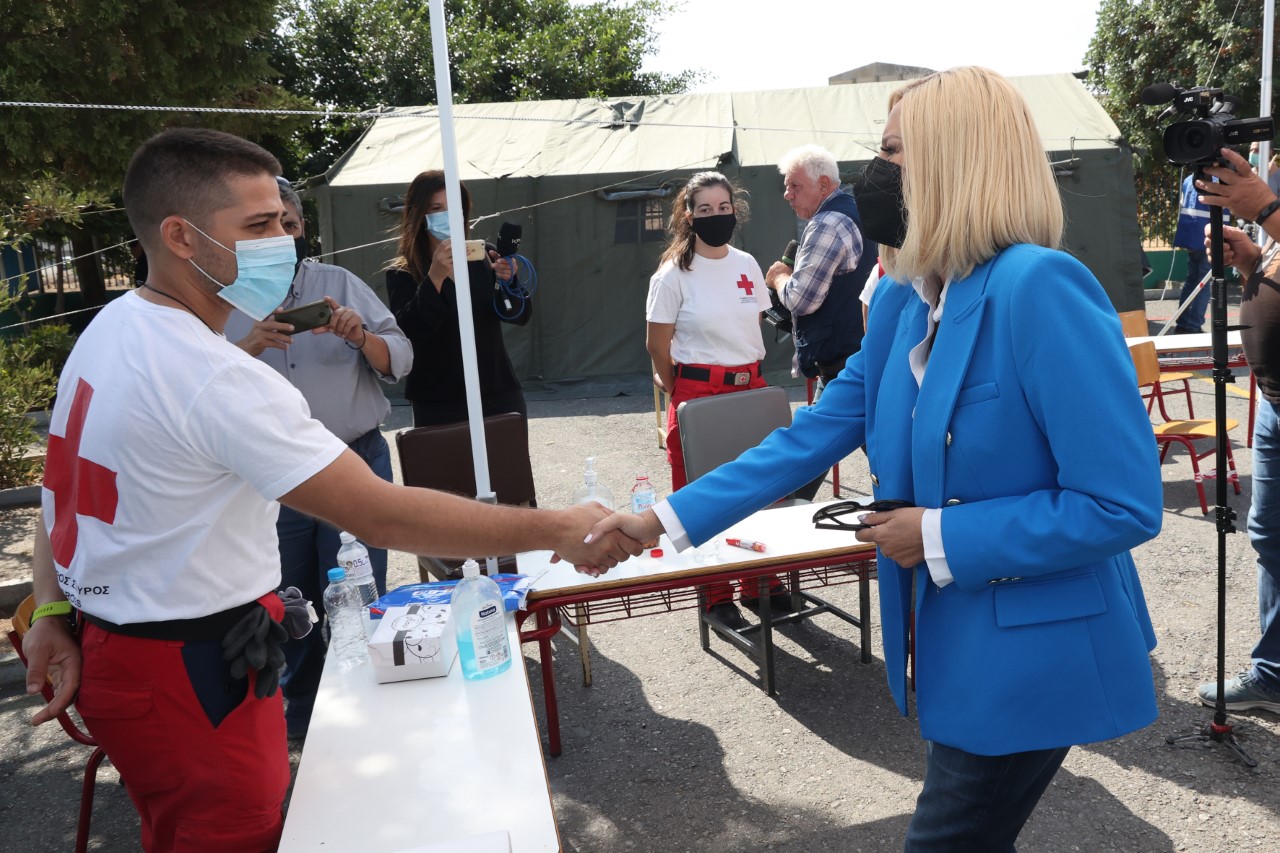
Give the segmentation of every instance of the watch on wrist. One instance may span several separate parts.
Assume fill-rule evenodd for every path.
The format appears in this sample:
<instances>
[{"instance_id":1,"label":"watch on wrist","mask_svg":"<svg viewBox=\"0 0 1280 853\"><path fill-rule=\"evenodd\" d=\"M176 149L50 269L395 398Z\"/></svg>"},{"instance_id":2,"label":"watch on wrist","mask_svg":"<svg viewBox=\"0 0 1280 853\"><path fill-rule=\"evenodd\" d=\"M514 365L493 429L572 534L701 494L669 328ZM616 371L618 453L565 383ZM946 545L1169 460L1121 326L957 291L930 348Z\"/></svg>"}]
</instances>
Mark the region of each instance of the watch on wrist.
<instances>
[{"instance_id":1,"label":"watch on wrist","mask_svg":"<svg viewBox=\"0 0 1280 853\"><path fill-rule=\"evenodd\" d=\"M1262 226L1264 221L1278 210L1280 210L1280 198L1273 200L1271 203L1262 209L1254 221L1257 225Z\"/></svg>"},{"instance_id":2,"label":"watch on wrist","mask_svg":"<svg viewBox=\"0 0 1280 853\"><path fill-rule=\"evenodd\" d=\"M66 600L59 600L44 604L39 606L33 611L28 623L29 627L34 625L38 620L47 616L59 616L66 617L69 621L73 611L71 603Z\"/></svg>"}]
</instances>

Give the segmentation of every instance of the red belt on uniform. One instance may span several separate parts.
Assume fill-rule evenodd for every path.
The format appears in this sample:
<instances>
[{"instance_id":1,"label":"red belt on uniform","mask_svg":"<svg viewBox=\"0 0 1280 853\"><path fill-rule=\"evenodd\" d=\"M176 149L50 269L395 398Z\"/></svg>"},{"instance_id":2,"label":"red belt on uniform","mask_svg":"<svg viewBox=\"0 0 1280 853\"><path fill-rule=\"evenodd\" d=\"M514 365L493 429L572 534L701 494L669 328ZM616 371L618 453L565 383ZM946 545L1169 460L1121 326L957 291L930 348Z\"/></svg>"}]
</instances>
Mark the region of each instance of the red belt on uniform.
<instances>
[{"instance_id":1,"label":"red belt on uniform","mask_svg":"<svg viewBox=\"0 0 1280 853\"><path fill-rule=\"evenodd\" d=\"M676 377L694 381L711 382L718 380L720 384L728 386L744 386L749 385L753 378L759 374L759 363L737 368L728 368L712 365L694 365L678 364L675 368Z\"/></svg>"}]
</instances>

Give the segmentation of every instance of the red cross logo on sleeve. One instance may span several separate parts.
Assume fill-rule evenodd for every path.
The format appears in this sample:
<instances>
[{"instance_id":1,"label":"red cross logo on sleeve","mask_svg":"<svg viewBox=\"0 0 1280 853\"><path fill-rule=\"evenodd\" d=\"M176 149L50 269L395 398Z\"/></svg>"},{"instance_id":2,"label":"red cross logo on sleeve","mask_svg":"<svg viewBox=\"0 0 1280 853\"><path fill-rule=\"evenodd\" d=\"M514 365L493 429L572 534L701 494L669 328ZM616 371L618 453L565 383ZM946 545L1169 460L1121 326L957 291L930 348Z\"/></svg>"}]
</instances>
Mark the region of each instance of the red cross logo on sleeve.
<instances>
[{"instance_id":1,"label":"red cross logo on sleeve","mask_svg":"<svg viewBox=\"0 0 1280 853\"><path fill-rule=\"evenodd\" d=\"M52 552L56 563L64 567L69 566L75 553L78 534L78 516L91 517L113 525L117 507L116 472L79 455L84 425L94 389L83 379L79 379L65 428L65 437L50 434L48 448L44 484L55 496L55 520L51 535Z\"/></svg>"},{"instance_id":2,"label":"red cross logo on sleeve","mask_svg":"<svg viewBox=\"0 0 1280 853\"><path fill-rule=\"evenodd\" d=\"M753 295L754 284L744 272L737 284L737 286L745 291L745 294L749 296Z\"/></svg>"}]
</instances>

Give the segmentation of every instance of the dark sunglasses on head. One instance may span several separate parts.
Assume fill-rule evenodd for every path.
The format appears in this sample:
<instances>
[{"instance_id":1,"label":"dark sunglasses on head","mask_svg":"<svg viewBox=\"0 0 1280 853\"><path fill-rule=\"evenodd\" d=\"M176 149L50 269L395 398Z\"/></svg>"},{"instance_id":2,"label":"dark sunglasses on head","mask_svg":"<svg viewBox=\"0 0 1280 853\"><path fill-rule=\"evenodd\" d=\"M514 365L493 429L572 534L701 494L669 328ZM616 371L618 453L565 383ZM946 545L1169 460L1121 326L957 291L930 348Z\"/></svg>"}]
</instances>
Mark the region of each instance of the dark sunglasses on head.
<instances>
[{"instance_id":1,"label":"dark sunglasses on head","mask_svg":"<svg viewBox=\"0 0 1280 853\"><path fill-rule=\"evenodd\" d=\"M813 514L812 521L817 529L823 529L853 531L869 528L871 525L860 523L850 523L843 520L845 516L871 512L883 512L915 506L910 501L883 499L864 504L851 501L846 501L822 507Z\"/></svg>"}]
</instances>

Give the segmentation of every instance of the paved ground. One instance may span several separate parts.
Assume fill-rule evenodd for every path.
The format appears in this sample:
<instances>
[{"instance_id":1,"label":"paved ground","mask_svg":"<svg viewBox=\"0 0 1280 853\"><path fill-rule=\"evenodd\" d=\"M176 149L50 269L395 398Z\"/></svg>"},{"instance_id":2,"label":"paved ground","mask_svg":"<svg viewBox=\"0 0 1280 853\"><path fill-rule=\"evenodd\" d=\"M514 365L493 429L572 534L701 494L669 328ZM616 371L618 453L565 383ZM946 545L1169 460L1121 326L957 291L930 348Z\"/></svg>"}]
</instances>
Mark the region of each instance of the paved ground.
<instances>
[{"instance_id":1,"label":"paved ground","mask_svg":"<svg viewBox=\"0 0 1280 853\"><path fill-rule=\"evenodd\" d=\"M546 763L566 851L891 851L899 848L923 774L923 753L914 721L897 716L885 685L877 620L873 664L859 663L856 631L832 618L783 630L778 652L778 697L769 698L755 686L755 668L724 644L714 644L715 656L700 651L692 613L678 613L593 627L595 686L582 688L573 647L556 644L565 754ZM1135 552L1161 643L1153 656L1162 718L1147 729L1112 742L1074 750L1019 841L1022 851L1205 851L1276 850L1280 836L1280 715L1258 713L1236 717L1237 733L1260 766L1250 772L1220 746L1169 747L1164 736L1195 730L1209 716L1193 697L1195 685L1214 676L1215 530L1199 510L1185 457L1180 451L1164 467L1166 509L1162 536ZM19 668L0 657L0 776L10 780L0 801L0 825L14 850L70 850L85 749L70 743L57 728L25 726L35 704L22 695ZM596 454L601 478L621 497L639 470L665 481L665 462L655 443L652 410L646 397L532 403L531 444L540 504L555 507L569 502L585 456ZM1227 642L1229 673L1243 663L1257 631L1252 553L1242 532L1227 539L1229 582ZM102 770L91 850L136 850L136 820L112 770ZM1245 493L1232 501L1243 515L1248 504L1249 464L1242 425L1233 436ZM866 466L855 455L843 467L845 482L863 490ZM1195 382L1197 412L1210 412L1212 385ZM408 581L414 572L409 557L396 555L392 580ZM535 652L525 650L536 705L540 694ZM855 605L855 587L843 587L830 596L850 609ZM1232 393L1230 415L1245 422L1245 399ZM22 544L0 543L0 552L21 555ZM398 408L390 427L405 425L408 412ZM1149 316L1160 316L1169 306L1150 302Z\"/></svg>"}]
</instances>

